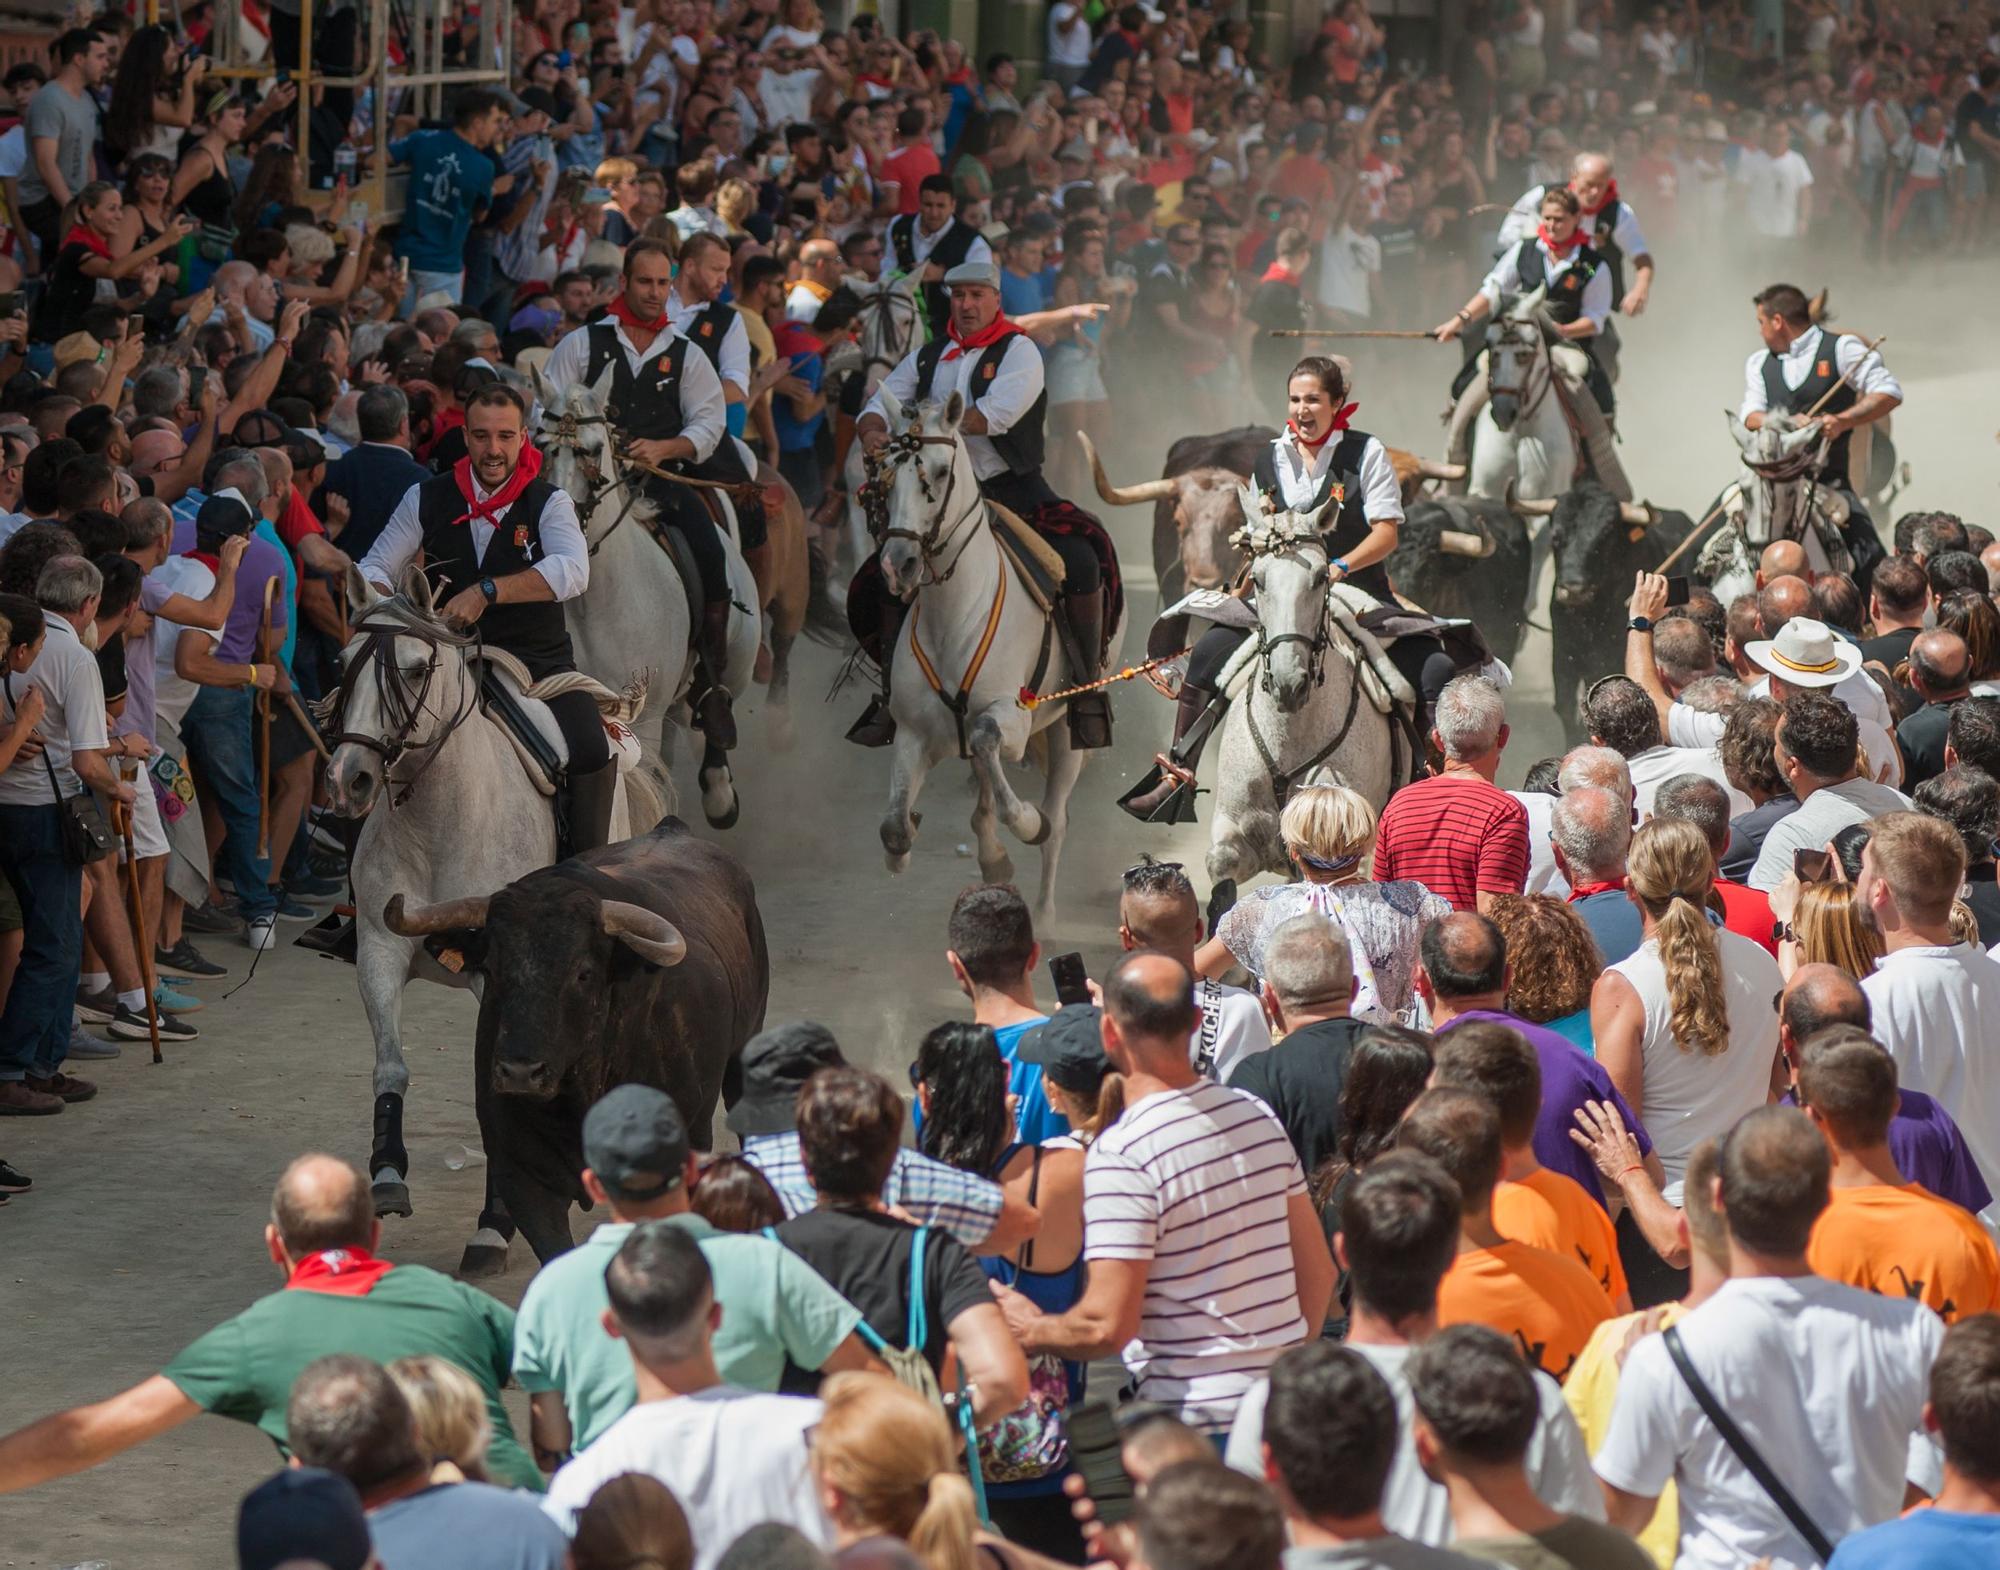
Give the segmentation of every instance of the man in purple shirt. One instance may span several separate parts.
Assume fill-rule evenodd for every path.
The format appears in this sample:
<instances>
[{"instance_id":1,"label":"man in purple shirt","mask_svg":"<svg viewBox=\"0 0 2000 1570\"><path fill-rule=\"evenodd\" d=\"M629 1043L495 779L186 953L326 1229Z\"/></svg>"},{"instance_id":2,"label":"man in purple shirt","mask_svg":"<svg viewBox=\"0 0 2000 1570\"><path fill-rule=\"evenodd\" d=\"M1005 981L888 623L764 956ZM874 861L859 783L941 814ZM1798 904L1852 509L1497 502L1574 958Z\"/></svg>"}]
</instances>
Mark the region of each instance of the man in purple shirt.
<instances>
[{"instance_id":1,"label":"man in purple shirt","mask_svg":"<svg viewBox=\"0 0 2000 1570\"><path fill-rule=\"evenodd\" d=\"M1888 1132L1888 1143L1896 1163L1906 1179L1978 1216L1992 1200L1990 1189L1950 1112L1931 1096L1905 1088ZM1872 1029L1869 998L1854 979L1832 965L1818 963L1801 966L1786 986L1780 1010L1780 1041L1787 1082L1795 1087L1801 1045L1818 1031L1838 1024ZM1787 1100L1795 1099L1795 1090L1787 1092Z\"/></svg>"},{"instance_id":2,"label":"man in purple shirt","mask_svg":"<svg viewBox=\"0 0 2000 1570\"><path fill-rule=\"evenodd\" d=\"M1496 924L1475 912L1458 912L1432 923L1423 934L1415 982L1438 1034L1468 1020L1489 1020L1517 1030L1535 1048L1542 1074L1542 1104L1533 1141L1535 1157L1544 1167L1572 1178L1602 1205L1603 1183L1588 1153L1570 1137L1577 1109L1592 1100L1614 1104L1635 1138L1654 1181L1664 1187L1664 1173L1647 1134L1600 1065L1555 1032L1505 1011L1509 974L1504 940Z\"/></svg>"}]
</instances>

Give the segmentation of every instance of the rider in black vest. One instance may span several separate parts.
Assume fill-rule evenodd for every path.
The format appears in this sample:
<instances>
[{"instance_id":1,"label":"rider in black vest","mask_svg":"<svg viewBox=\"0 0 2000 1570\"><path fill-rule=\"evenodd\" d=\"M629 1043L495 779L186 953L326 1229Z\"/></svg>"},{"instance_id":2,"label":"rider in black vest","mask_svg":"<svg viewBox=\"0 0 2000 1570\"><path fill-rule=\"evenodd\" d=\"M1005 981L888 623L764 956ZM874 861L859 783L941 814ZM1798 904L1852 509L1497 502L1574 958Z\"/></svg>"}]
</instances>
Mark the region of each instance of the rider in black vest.
<instances>
[{"instance_id":1,"label":"rider in black vest","mask_svg":"<svg viewBox=\"0 0 2000 1570\"><path fill-rule=\"evenodd\" d=\"M1331 582L1351 583L1385 605L1395 604L1385 564L1394 549L1403 512L1394 474L1382 444L1369 433L1340 427L1347 388L1340 366L1330 358L1312 357L1299 362L1288 379L1289 431L1257 453L1251 480L1274 508L1312 514L1340 498L1324 531ZM1228 708L1221 677L1232 656L1250 634L1247 628L1212 625L1195 644L1178 698L1173 740L1152 771L1119 801L1126 811L1143 821L1176 822L1192 820L1195 772L1203 747ZM1426 732L1430 710L1455 670L1438 637L1422 634L1401 636L1388 646L1388 657L1422 699ZM1324 455L1325 466L1304 494L1302 462L1316 467Z\"/></svg>"},{"instance_id":2,"label":"rider in black vest","mask_svg":"<svg viewBox=\"0 0 2000 1570\"><path fill-rule=\"evenodd\" d=\"M672 260L663 242L641 238L626 248L623 291L606 318L568 336L557 345L541 375L555 392L579 382L592 387L610 373L608 412L625 456L661 468L695 472L727 437L724 400L719 378L707 358L669 325L664 311L672 285ZM658 507L659 522L680 531L693 557L703 591L696 646L697 672L692 707L709 744L725 751L735 746L736 728L725 679L731 599L726 548L712 516L695 489L641 471L640 487Z\"/></svg>"},{"instance_id":3,"label":"rider in black vest","mask_svg":"<svg viewBox=\"0 0 2000 1570\"><path fill-rule=\"evenodd\" d=\"M903 358L881 386L907 408L960 391L967 405L962 426L983 495L1026 521L1063 560L1064 578L1060 607L1071 643L1085 665L1094 666L1102 646L1104 603L1102 565L1085 536L1037 525L1043 509L1062 502L1041 473L1047 400L1041 357L1032 340L1000 315L997 267L991 261L962 264L949 277L952 317L948 337L937 338ZM895 735L887 704L891 656L905 607L891 596L883 596L881 690L847 737L861 745L885 746ZM1070 700L1072 731L1080 746L1108 744L1109 700L1096 691ZM878 394L856 426L865 452L878 452L890 435Z\"/></svg>"},{"instance_id":4,"label":"rider in black vest","mask_svg":"<svg viewBox=\"0 0 2000 1570\"><path fill-rule=\"evenodd\" d=\"M1615 402L1609 379L1590 346L1608 316L1612 299L1610 277L1580 231L1580 205L1574 193L1563 187L1551 187L1543 194L1539 233L1503 253L1479 289L1455 315L1434 329L1433 335L1443 343L1458 337L1466 328L1498 309L1501 301L1547 286L1545 306L1561 338L1585 352L1588 362L1587 385L1607 418L1614 412ZM1470 341L1465 363L1452 387L1455 400L1477 375L1478 344Z\"/></svg>"},{"instance_id":5,"label":"rider in black vest","mask_svg":"<svg viewBox=\"0 0 2000 1570\"><path fill-rule=\"evenodd\" d=\"M540 454L526 443L526 403L515 390L499 383L474 392L466 408L468 454L452 470L411 488L360 565L364 577L387 590L419 552L442 618L474 627L485 644L517 657L535 681L576 668L562 601L580 596L589 582L589 554L569 494L539 478ZM569 758L565 779L569 854L597 848L608 841L617 778L600 713L589 693L574 691L546 700L566 742Z\"/></svg>"},{"instance_id":6,"label":"rider in black vest","mask_svg":"<svg viewBox=\"0 0 2000 1570\"><path fill-rule=\"evenodd\" d=\"M943 339L949 331L949 296L943 282L945 274L965 262L991 259L990 248L975 228L955 217L955 200L952 182L947 174L927 175L920 185L918 213L898 217L888 226L888 238L896 272L921 277L923 306L932 339Z\"/></svg>"}]
</instances>

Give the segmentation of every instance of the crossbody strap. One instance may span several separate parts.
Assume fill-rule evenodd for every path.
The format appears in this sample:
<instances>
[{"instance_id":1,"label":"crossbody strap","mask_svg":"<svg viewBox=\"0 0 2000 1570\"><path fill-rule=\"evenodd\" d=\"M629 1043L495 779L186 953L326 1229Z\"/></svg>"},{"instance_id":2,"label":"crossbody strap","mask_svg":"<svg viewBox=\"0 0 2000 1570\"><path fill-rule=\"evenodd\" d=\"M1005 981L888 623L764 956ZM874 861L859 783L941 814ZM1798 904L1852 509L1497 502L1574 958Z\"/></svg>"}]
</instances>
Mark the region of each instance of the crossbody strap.
<instances>
[{"instance_id":1,"label":"crossbody strap","mask_svg":"<svg viewBox=\"0 0 2000 1570\"><path fill-rule=\"evenodd\" d=\"M924 1262L929 1226L918 1226L912 1244L906 1346L911 1350L922 1352L927 1342L927 1318L924 1300Z\"/></svg>"},{"instance_id":2,"label":"crossbody strap","mask_svg":"<svg viewBox=\"0 0 2000 1570\"><path fill-rule=\"evenodd\" d=\"M1733 1455L1740 1461L1822 1563L1832 1556L1833 1545L1723 1408L1691 1362L1677 1327L1668 1327L1663 1333L1664 1342L1680 1376Z\"/></svg>"},{"instance_id":3,"label":"crossbody strap","mask_svg":"<svg viewBox=\"0 0 2000 1570\"><path fill-rule=\"evenodd\" d=\"M40 752L51 787L55 804L62 807L66 799L54 772L46 744ZM12 671L4 676L5 689L10 709L18 714L18 701L12 687Z\"/></svg>"}]
</instances>

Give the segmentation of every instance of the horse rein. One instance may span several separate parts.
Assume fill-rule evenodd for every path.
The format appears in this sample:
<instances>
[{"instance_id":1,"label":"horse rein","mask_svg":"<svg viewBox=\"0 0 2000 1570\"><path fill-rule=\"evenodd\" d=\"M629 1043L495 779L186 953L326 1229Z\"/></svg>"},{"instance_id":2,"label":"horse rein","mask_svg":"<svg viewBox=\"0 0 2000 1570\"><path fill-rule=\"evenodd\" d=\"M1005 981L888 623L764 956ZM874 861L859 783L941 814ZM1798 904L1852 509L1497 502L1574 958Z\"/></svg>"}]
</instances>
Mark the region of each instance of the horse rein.
<instances>
[{"instance_id":1,"label":"horse rein","mask_svg":"<svg viewBox=\"0 0 2000 1570\"><path fill-rule=\"evenodd\" d=\"M376 673L376 689L386 725L383 737L338 728L327 740L330 747L352 744L376 753L384 759L385 783L401 787L389 800L391 807L405 803L449 736L473 713L478 701L478 681L468 681L470 696L431 740L414 745L412 734L425 710L441 663L440 650L447 645L477 650L480 641L477 632L462 639L441 627L392 615L388 618L365 618L354 627L361 641L346 664L332 714L332 724L341 726L358 672L372 660ZM427 646L429 656L421 682L413 697L404 686L393 658L394 642L407 636ZM423 754L415 772L399 779L392 773L399 761L414 750Z\"/></svg>"},{"instance_id":2,"label":"horse rein","mask_svg":"<svg viewBox=\"0 0 2000 1570\"><path fill-rule=\"evenodd\" d=\"M1534 359L1545 368L1546 375L1531 401L1527 400L1525 390L1534 383L1534 366L1532 362L1524 383L1517 385L1502 385L1493 378L1494 342L1487 345L1489 399L1505 395L1521 400L1520 418L1532 417L1546 399L1555 379L1553 360L1544 341L1541 354ZM1494 323L1493 331L1502 342L1521 342L1520 327L1534 325L1510 321Z\"/></svg>"},{"instance_id":3,"label":"horse rein","mask_svg":"<svg viewBox=\"0 0 2000 1570\"><path fill-rule=\"evenodd\" d=\"M975 491L971 506L947 523L946 515L952 503L959 466L953 462L942 494L935 492L921 464L915 467L916 482L925 502L936 508L923 531L887 526L889 472L918 457L923 446L959 446L956 435L922 435L913 428L893 437L874 453L864 453L864 468L868 477L862 504L873 535L881 545L898 538L916 543L926 576L918 586L946 583L955 572L973 538L970 532L953 555L949 566L940 572L935 565L938 548L981 510L985 500Z\"/></svg>"},{"instance_id":4,"label":"horse rein","mask_svg":"<svg viewBox=\"0 0 2000 1570\"><path fill-rule=\"evenodd\" d=\"M625 502L612 522L595 540L586 542L588 554L594 557L630 514L640 498L640 487L626 482L622 475L607 476L595 455L585 455L582 450L581 431L584 426L604 426L611 437L616 434L608 415L581 416L571 412L555 417L554 433L547 432L548 416L544 416L543 443L551 449L567 449L572 451L589 487L584 507L585 518L594 510L599 499L610 489L623 485L627 493Z\"/></svg>"},{"instance_id":5,"label":"horse rein","mask_svg":"<svg viewBox=\"0 0 2000 1570\"><path fill-rule=\"evenodd\" d=\"M873 316L881 341L887 344L901 344L912 338L921 319L921 311L915 297L902 294L890 287L883 287L863 304L860 315L864 321ZM864 377L879 365L894 370L908 350L889 355L879 348L871 351L864 350L863 371ZM907 319L908 333L903 332L903 321L895 305L900 300L908 305L910 313Z\"/></svg>"}]
</instances>

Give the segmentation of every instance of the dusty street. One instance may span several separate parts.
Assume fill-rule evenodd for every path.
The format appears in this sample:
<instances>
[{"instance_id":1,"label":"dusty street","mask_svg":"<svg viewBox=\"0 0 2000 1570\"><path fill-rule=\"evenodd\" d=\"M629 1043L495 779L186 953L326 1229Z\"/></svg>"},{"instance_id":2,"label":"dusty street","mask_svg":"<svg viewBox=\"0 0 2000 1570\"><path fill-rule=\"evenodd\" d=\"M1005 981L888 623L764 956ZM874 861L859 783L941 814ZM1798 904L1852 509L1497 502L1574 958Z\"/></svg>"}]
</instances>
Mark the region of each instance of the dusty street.
<instances>
[{"instance_id":1,"label":"dusty street","mask_svg":"<svg viewBox=\"0 0 2000 1570\"><path fill-rule=\"evenodd\" d=\"M250 956L239 944L208 940L236 974L202 989L201 1038L153 1068L142 1043L111 1064L82 1066L103 1094L55 1119L0 1121L0 1153L35 1176L37 1192L0 1210L0 1310L10 1333L0 1432L56 1408L105 1396L154 1372L183 1344L278 1283L261 1241L272 1180L291 1155L321 1147L359 1160L367 1152L371 1049L351 969L283 945L239 992ZM875 828L886 795L888 754L850 748L839 739L861 699L852 688L830 707L820 701L838 661L830 651L802 644L795 681L798 745L782 757L764 750L761 696L743 702L742 823L727 838L755 875L773 961L771 1020L813 1015L832 1027L854 1058L900 1077L920 1032L961 1005L942 959L942 921L953 893L977 877L966 820L972 799L964 771L948 767L932 776L912 868L900 881L886 876ZM230 1560L236 1500L275 1463L269 1443L249 1427L205 1417L92 1473L0 1501L0 1570L102 1561L111 1570L212 1570ZM1625 457L1641 494L1697 512L1732 473L1735 456L1719 411L1739 398L1743 357L1752 347L1747 279L1731 278L1709 296L1724 301L1700 324L1662 312L1625 326ZM1941 506L1993 526L1993 411L2000 406L2000 375L1967 367L1942 308L1915 291L1869 303L1843 301L1842 323L1892 335L1885 351L1910 395L1895 435L1916 481L1896 507ZM406 1001L414 1219L388 1223L383 1250L398 1261L452 1269L478 1208L483 1181L472 1109L470 996L413 986ZM1084 772L1062 882L1062 916L1044 951L1081 948L1100 974L1116 944L1114 897L1120 871L1146 849L1199 867L1207 828L1140 829L1111 804L1160 743L1168 706L1138 684L1118 694L1118 747ZM1384 374L1365 366L1357 423L1400 445L1436 450L1445 355L1413 344L1394 365L1411 379L1392 396ZM1546 636L1532 633L1518 667L1507 783L1561 742L1548 698ZM1145 536L1149 509L1114 515L1135 604L1126 650L1133 657L1154 604ZM513 1302L530 1278L533 1257L517 1242L511 1271L493 1289ZM1691 313L1698 293L1675 278L1658 296ZM1036 851L1011 846L1023 882L1032 879ZM699 817L690 767L679 780L687 812Z\"/></svg>"}]
</instances>

